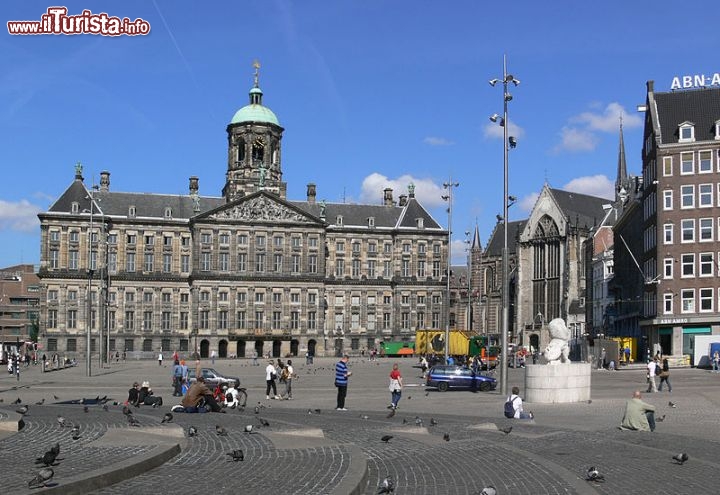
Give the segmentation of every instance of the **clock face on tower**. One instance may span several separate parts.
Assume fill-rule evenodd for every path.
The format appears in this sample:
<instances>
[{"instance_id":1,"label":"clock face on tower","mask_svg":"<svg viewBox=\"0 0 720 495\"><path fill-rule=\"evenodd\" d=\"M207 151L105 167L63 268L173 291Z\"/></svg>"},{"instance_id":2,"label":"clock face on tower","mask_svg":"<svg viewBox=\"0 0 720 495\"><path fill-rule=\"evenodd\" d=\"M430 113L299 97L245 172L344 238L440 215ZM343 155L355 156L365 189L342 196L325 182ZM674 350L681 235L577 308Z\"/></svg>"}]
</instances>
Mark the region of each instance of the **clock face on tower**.
<instances>
[{"instance_id":1,"label":"clock face on tower","mask_svg":"<svg viewBox=\"0 0 720 495\"><path fill-rule=\"evenodd\" d=\"M263 147L265 146L265 142L264 138L259 136L259 137L256 138L254 142L254 145L258 147Z\"/></svg>"}]
</instances>

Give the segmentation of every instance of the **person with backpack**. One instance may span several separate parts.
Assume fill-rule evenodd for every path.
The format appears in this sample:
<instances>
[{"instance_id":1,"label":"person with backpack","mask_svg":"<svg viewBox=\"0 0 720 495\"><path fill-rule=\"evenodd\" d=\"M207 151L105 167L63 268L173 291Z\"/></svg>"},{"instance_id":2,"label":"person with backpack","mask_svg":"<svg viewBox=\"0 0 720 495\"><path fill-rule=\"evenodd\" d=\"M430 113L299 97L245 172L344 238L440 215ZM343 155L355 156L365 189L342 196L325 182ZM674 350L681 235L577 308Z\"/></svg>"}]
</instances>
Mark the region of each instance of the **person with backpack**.
<instances>
[{"instance_id":1,"label":"person with backpack","mask_svg":"<svg viewBox=\"0 0 720 495\"><path fill-rule=\"evenodd\" d=\"M504 405L504 414L506 418L517 419L533 419L535 415L531 412L526 413L523 409L523 403L522 399L519 395L519 387L516 386L511 389L511 394L507 399Z\"/></svg>"}]
</instances>

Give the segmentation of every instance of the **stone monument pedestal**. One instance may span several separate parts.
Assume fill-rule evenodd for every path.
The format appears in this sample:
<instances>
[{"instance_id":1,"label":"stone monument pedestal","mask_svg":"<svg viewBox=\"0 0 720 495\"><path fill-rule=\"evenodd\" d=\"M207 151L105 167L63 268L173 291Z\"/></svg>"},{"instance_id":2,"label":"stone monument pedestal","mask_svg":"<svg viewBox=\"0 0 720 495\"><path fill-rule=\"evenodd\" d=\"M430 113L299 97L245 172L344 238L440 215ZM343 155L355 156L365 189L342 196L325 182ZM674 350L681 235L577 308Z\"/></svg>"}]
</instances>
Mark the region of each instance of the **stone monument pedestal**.
<instances>
[{"instance_id":1,"label":"stone monument pedestal","mask_svg":"<svg viewBox=\"0 0 720 495\"><path fill-rule=\"evenodd\" d=\"M590 399L591 387L591 363L559 363L557 364L527 365L525 369L525 400L532 403L563 403L582 402Z\"/></svg>"}]
</instances>

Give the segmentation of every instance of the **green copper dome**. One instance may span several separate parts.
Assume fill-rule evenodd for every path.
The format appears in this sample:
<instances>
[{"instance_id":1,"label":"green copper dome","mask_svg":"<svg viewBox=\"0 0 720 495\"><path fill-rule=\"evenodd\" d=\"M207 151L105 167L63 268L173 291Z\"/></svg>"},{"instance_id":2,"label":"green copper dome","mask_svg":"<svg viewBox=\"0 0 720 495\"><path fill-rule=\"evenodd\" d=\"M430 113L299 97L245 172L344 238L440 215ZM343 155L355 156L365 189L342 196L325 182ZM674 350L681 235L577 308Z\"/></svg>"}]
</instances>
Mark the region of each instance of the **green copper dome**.
<instances>
[{"instance_id":1,"label":"green copper dome","mask_svg":"<svg viewBox=\"0 0 720 495\"><path fill-rule=\"evenodd\" d=\"M251 103L243 107L236 112L231 121L232 124L247 122L260 122L280 125L277 117L272 110L262 105L262 92L259 87L253 87L249 93Z\"/></svg>"}]
</instances>

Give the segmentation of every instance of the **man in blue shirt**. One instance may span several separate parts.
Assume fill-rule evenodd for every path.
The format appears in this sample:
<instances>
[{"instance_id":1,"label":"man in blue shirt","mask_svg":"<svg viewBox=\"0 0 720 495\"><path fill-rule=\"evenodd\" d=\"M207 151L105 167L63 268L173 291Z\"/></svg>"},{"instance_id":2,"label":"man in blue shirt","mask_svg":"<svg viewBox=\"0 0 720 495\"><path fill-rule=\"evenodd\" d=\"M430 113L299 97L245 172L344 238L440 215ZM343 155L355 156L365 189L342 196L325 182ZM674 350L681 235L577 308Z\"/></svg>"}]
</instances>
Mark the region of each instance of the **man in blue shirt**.
<instances>
[{"instance_id":1,"label":"man in blue shirt","mask_svg":"<svg viewBox=\"0 0 720 495\"><path fill-rule=\"evenodd\" d=\"M336 365L335 374L335 385L337 389L337 403L336 410L343 411L348 411L345 407L345 400L347 392L348 377L352 375L352 372L348 370L347 364L349 359L349 355L344 355Z\"/></svg>"}]
</instances>

